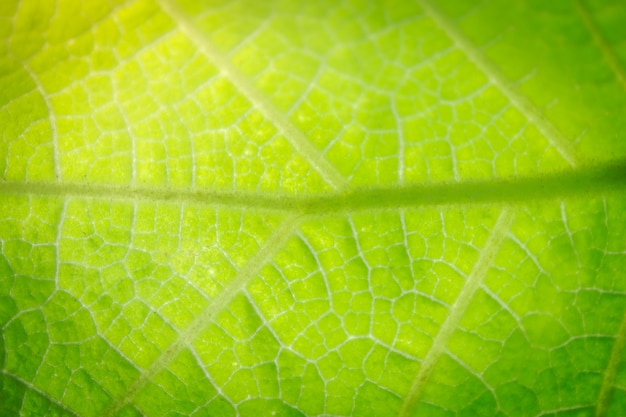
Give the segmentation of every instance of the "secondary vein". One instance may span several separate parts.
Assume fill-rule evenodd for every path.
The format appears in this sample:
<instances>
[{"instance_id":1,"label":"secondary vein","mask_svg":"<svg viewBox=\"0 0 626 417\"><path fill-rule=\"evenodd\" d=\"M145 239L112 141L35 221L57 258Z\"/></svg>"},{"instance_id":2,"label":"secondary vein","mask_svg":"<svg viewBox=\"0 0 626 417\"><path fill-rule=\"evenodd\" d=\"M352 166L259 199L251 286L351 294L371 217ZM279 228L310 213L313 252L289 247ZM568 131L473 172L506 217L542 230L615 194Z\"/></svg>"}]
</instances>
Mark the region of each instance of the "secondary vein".
<instances>
[{"instance_id":1,"label":"secondary vein","mask_svg":"<svg viewBox=\"0 0 626 417\"><path fill-rule=\"evenodd\" d=\"M212 301L196 318L186 329L179 333L178 338L166 349L160 355L149 368L145 370L135 382L128 386L125 392L112 402L99 417L114 417L124 406L132 401L135 397L159 372L167 367L185 348L191 344L208 325L214 321L215 316L225 309L234 298L272 257L276 252L282 248L302 219L301 216L292 215L287 217L279 228L273 233L259 250L238 273L236 277L227 285L217 298Z\"/></svg>"},{"instance_id":2,"label":"secondary vein","mask_svg":"<svg viewBox=\"0 0 626 417\"><path fill-rule=\"evenodd\" d=\"M498 252L514 218L514 210L504 207L486 243L481 251L479 258L450 310L449 314L441 327L422 363L419 371L402 406L399 416L403 417L411 415L413 409L420 398L434 368L440 357L443 353L451 336L461 320L475 293L486 275L489 268Z\"/></svg>"},{"instance_id":3,"label":"secondary vein","mask_svg":"<svg viewBox=\"0 0 626 417\"><path fill-rule=\"evenodd\" d=\"M21 377L10 372L3 368L0 372L4 375L14 380L18 383L26 387L32 391L36 393L64 411L70 415L78 417L79 414L60 401L54 398L49 394L42 390L32 383L26 380Z\"/></svg>"},{"instance_id":4,"label":"secondary vein","mask_svg":"<svg viewBox=\"0 0 626 417\"><path fill-rule=\"evenodd\" d=\"M574 0L574 4L577 12L583 21L587 30L588 30L596 46L601 52L604 59L611 69L618 81L626 91L626 72L623 66L620 64L618 59L597 26L588 9L582 0Z\"/></svg>"},{"instance_id":5,"label":"secondary vein","mask_svg":"<svg viewBox=\"0 0 626 417\"><path fill-rule=\"evenodd\" d=\"M466 55L512 103L547 139L551 144L571 166L576 166L576 158L572 145L556 127L546 119L538 108L517 90L514 86L501 72L461 31L461 30L442 13L430 4L430 0L417 0L418 4L423 8L425 12L451 39Z\"/></svg>"},{"instance_id":6,"label":"secondary vein","mask_svg":"<svg viewBox=\"0 0 626 417\"><path fill-rule=\"evenodd\" d=\"M233 83L236 87L254 106L260 112L275 125L280 132L294 147L319 173L334 189L341 189L346 183L346 179L311 143L297 127L280 111L252 84L248 78L234 67L229 60L208 41L206 37L190 20L182 11L169 0L158 0L161 7L174 21L178 26L189 38L221 72L225 77Z\"/></svg>"},{"instance_id":7,"label":"secondary vein","mask_svg":"<svg viewBox=\"0 0 626 417\"><path fill-rule=\"evenodd\" d=\"M504 207L479 258L450 311L450 313L436 336L432 346L425 357L400 410L401 417L410 415L420 398L434 368L445 350L450 337L457 327L474 295L487 273L514 219L514 213L510 207ZM491 61L442 13L430 4L430 0L417 0L426 13L452 40L466 55L511 102L547 139L568 163L572 167L578 166L572 145L555 126L551 124L531 102L519 92ZM505 183L494 184L484 189L480 186L454 190L459 195L472 196L473 201L493 197L492 191L500 195L499 201L507 200L506 196L518 196L537 193L532 198L548 197L543 192L553 193L565 189L576 190L586 181L579 182L570 177L567 182L560 183L524 182L518 183L514 193L508 194L505 189L500 189ZM588 172L587 180L593 177L594 173Z\"/></svg>"},{"instance_id":8,"label":"secondary vein","mask_svg":"<svg viewBox=\"0 0 626 417\"><path fill-rule=\"evenodd\" d=\"M626 311L625 311L618 331L604 375L596 407L595 417L604 417L607 415L607 411L613 390L618 368L620 365L622 356L626 348Z\"/></svg>"},{"instance_id":9,"label":"secondary vein","mask_svg":"<svg viewBox=\"0 0 626 417\"><path fill-rule=\"evenodd\" d=\"M56 178L60 181L62 173L60 164L59 147L60 147L56 116L48 94L37 76L27 63L23 62L22 66L36 86L36 89L40 95L45 105L48 112L48 117L52 138L54 169Z\"/></svg>"}]
</instances>

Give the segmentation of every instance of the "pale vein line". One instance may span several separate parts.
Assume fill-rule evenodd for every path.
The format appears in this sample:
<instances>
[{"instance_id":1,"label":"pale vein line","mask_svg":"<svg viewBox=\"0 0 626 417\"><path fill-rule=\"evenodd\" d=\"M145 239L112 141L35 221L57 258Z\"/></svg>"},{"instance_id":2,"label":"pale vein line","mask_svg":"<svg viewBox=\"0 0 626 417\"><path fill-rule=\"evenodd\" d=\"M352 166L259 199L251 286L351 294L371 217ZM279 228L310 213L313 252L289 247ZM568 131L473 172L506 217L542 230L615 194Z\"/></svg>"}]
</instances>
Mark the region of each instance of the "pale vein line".
<instances>
[{"instance_id":1,"label":"pale vein line","mask_svg":"<svg viewBox=\"0 0 626 417\"><path fill-rule=\"evenodd\" d=\"M584 405L581 406L578 406L564 407L553 409L548 409L536 415L536 417L540 417L545 416L547 415L552 416L566 412L577 411L587 411L591 407ZM587 415L585 414L580 413L582 414L575 414L578 415ZM567 415L571 415L573 414L569 414Z\"/></svg>"},{"instance_id":2,"label":"pale vein line","mask_svg":"<svg viewBox=\"0 0 626 417\"><path fill-rule=\"evenodd\" d=\"M492 230L488 239L481 251L480 256L457 298L451 308L448 316L441 327L432 345L421 364L420 369L405 399L399 414L400 417L409 416L422 394L432 372L440 357L444 352L451 336L462 318L476 291L479 287L495 257L496 256L514 218L514 211L510 208L504 208Z\"/></svg>"},{"instance_id":3,"label":"pale vein line","mask_svg":"<svg viewBox=\"0 0 626 417\"><path fill-rule=\"evenodd\" d=\"M55 256L56 260L54 280L55 290L59 291L59 280L61 260L60 247L61 243L62 231L66 215L68 204L68 200L64 200L61 211L58 224L58 228L56 233L55 244Z\"/></svg>"},{"instance_id":4,"label":"pale vein line","mask_svg":"<svg viewBox=\"0 0 626 417\"><path fill-rule=\"evenodd\" d=\"M416 0L430 18L446 33L462 52L488 77L489 81L499 89L510 101L546 138L551 144L572 167L576 165L575 153L572 145L556 127L546 119L542 112L517 90L513 84L508 80L493 63L489 61L481 51L463 34L459 28L437 9L430 4L430 0Z\"/></svg>"},{"instance_id":5,"label":"pale vein line","mask_svg":"<svg viewBox=\"0 0 626 417\"><path fill-rule=\"evenodd\" d=\"M302 216L290 215L269 238L254 257L239 271L237 275L224 289L215 300L206 307L186 329L181 332L176 340L166 349L160 355L149 368L144 371L136 381L127 388L125 392L116 398L99 416L104 417L111 417L115 415L137 395L158 373L169 365L185 347L195 340L200 333L212 322L217 314L224 310L233 299L272 257L286 242L302 219Z\"/></svg>"},{"instance_id":6,"label":"pale vein line","mask_svg":"<svg viewBox=\"0 0 626 417\"><path fill-rule=\"evenodd\" d=\"M606 417L608 406L611 398L618 368L620 364L622 354L626 348L626 312L625 312L612 349L610 358L605 371L596 407L595 417Z\"/></svg>"},{"instance_id":7,"label":"pale vein line","mask_svg":"<svg viewBox=\"0 0 626 417\"><path fill-rule=\"evenodd\" d=\"M604 373L604 376L595 411L595 417L602 417L606 416L608 407L614 387L615 379L621 356L626 349L626 312L625 312L616 338L612 349L610 358ZM604 59L611 69L624 90L626 90L626 71L600 31L583 0L573 0L576 10L590 34L596 46L600 51Z\"/></svg>"},{"instance_id":8,"label":"pale vein line","mask_svg":"<svg viewBox=\"0 0 626 417\"><path fill-rule=\"evenodd\" d=\"M577 12L583 21L587 30L588 30L596 46L601 52L604 59L611 69L618 81L626 91L626 71L619 61L617 57L606 40L602 35L591 14L582 0L573 0Z\"/></svg>"},{"instance_id":9,"label":"pale vein line","mask_svg":"<svg viewBox=\"0 0 626 417\"><path fill-rule=\"evenodd\" d=\"M80 415L71 409L66 405L52 397L47 393L43 391L39 388L33 384L14 374L10 372L5 369L2 369L1 373L12 379L28 388L57 406L66 412L74 416L78 417Z\"/></svg>"},{"instance_id":10,"label":"pale vein line","mask_svg":"<svg viewBox=\"0 0 626 417\"><path fill-rule=\"evenodd\" d=\"M57 181L62 181L61 174L59 144L59 140L57 126L56 117L51 103L48 96L39 79L36 75L26 63L22 63L22 66L29 75L35 85L37 90L41 96L48 111L48 119L52 133L53 155L55 177Z\"/></svg>"},{"instance_id":11,"label":"pale vein line","mask_svg":"<svg viewBox=\"0 0 626 417\"><path fill-rule=\"evenodd\" d=\"M196 27L185 14L169 0L157 0L161 7L173 20L182 32L186 34L189 38L221 72L228 79L233 83L254 106L260 112L268 119L272 121L282 135L291 142L294 147L319 173L334 189L341 189L346 184L346 180L343 176L311 143L298 128L291 123L288 118L273 105L250 81L247 77L236 69L224 55L208 42L205 35Z\"/></svg>"},{"instance_id":12,"label":"pale vein line","mask_svg":"<svg viewBox=\"0 0 626 417\"><path fill-rule=\"evenodd\" d=\"M474 268L451 309L450 314L442 326L424 360L400 411L400 416L408 416L419 400L434 368L445 348L450 337L460 321L476 290L481 284L514 218L514 214L511 208L504 208ZM497 68L452 22L426 0L416 0L426 13L451 39L457 46L488 78L510 101L547 139L573 168L577 163L571 143L551 123L547 121L538 109L512 85Z\"/></svg>"},{"instance_id":13,"label":"pale vein line","mask_svg":"<svg viewBox=\"0 0 626 417\"><path fill-rule=\"evenodd\" d=\"M397 131L398 135L398 164L397 168L398 176L398 183L403 185L404 181L405 161L405 145L404 128L401 120L400 113L397 108L396 101L392 98L390 98L391 104L392 113L394 117Z\"/></svg>"}]
</instances>

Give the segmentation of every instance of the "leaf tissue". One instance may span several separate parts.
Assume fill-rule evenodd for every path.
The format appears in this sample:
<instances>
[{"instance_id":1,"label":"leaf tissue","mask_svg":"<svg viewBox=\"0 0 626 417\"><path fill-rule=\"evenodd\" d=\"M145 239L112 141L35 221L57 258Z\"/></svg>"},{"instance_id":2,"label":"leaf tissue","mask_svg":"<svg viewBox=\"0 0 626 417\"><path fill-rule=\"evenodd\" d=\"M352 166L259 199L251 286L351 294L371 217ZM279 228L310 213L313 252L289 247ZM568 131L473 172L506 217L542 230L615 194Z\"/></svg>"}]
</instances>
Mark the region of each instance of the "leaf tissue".
<instances>
[{"instance_id":1,"label":"leaf tissue","mask_svg":"<svg viewBox=\"0 0 626 417\"><path fill-rule=\"evenodd\" d=\"M0 11L0 415L89 417L182 416L372 416L617 417L626 415L626 2L611 0L204 0L3 0Z\"/></svg>"}]
</instances>

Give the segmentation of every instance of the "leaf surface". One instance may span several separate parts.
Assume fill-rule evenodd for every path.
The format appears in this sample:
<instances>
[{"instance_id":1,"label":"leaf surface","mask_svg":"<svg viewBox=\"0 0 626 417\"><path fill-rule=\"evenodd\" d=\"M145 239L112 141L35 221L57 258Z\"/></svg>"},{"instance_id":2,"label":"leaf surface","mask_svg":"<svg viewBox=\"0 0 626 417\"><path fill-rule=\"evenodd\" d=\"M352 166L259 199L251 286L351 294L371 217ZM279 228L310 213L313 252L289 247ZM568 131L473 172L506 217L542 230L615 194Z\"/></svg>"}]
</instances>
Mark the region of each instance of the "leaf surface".
<instances>
[{"instance_id":1,"label":"leaf surface","mask_svg":"<svg viewBox=\"0 0 626 417\"><path fill-rule=\"evenodd\" d=\"M162 416L620 416L626 414L626 117L626 5L611 0L536 1L470 0L365 1L135 0L131 1L9 0L0 4L0 314L0 415L100 416Z\"/></svg>"}]
</instances>

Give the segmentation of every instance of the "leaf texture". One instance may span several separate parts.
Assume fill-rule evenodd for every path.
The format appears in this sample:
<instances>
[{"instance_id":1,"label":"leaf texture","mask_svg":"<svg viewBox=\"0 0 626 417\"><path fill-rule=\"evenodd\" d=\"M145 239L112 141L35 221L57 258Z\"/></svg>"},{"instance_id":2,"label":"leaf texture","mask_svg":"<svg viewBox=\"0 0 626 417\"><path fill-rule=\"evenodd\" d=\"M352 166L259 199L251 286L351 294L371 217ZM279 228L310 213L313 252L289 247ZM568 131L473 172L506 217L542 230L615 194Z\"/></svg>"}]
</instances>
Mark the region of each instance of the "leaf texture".
<instances>
[{"instance_id":1,"label":"leaf texture","mask_svg":"<svg viewBox=\"0 0 626 417\"><path fill-rule=\"evenodd\" d=\"M0 414L103 417L160 416L622 416L626 411L626 117L626 4L608 0L505 1L501 0L371 0L321 1L180 0L78 1L9 0L0 4L0 258Z\"/></svg>"}]
</instances>

